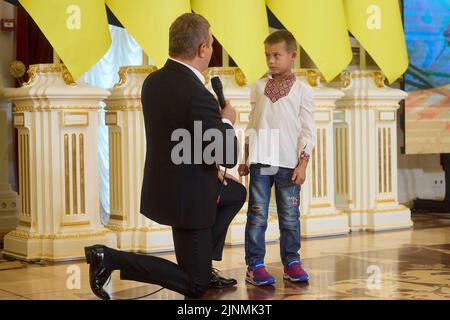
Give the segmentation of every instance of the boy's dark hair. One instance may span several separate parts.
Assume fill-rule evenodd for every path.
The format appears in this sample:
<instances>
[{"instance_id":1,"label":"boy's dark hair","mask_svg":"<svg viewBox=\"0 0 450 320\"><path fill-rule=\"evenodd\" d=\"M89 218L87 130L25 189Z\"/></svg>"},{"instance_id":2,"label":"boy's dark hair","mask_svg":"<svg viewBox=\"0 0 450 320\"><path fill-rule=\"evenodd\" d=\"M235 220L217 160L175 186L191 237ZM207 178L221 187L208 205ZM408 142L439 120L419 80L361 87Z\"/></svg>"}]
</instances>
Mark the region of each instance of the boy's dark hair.
<instances>
[{"instance_id":1,"label":"boy's dark hair","mask_svg":"<svg viewBox=\"0 0 450 320\"><path fill-rule=\"evenodd\" d=\"M285 42L285 46L287 51L291 52L293 51L297 51L297 44L296 40L292 34L292 33L286 30L279 30L272 33L265 39L264 44L269 44L271 45L283 42Z\"/></svg>"}]
</instances>

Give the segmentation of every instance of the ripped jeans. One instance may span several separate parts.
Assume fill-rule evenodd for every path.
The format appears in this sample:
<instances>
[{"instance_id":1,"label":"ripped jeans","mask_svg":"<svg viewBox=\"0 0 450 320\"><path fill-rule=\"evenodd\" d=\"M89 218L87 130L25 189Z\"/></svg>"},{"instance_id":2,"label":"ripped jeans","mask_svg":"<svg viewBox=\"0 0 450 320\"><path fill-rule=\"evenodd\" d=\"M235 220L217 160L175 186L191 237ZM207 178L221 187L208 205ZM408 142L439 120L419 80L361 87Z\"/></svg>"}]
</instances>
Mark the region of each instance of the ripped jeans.
<instances>
[{"instance_id":1,"label":"ripped jeans","mask_svg":"<svg viewBox=\"0 0 450 320\"><path fill-rule=\"evenodd\" d=\"M294 169L257 164L251 164L250 170L249 202L245 234L245 258L247 265L251 265L258 261L264 261L265 253L265 234L268 223L268 212L272 186L275 184L275 192L280 233L280 251L282 264L286 265L293 261L300 261L299 251L300 249L300 231L299 210L300 186L294 184L291 180Z\"/></svg>"}]
</instances>

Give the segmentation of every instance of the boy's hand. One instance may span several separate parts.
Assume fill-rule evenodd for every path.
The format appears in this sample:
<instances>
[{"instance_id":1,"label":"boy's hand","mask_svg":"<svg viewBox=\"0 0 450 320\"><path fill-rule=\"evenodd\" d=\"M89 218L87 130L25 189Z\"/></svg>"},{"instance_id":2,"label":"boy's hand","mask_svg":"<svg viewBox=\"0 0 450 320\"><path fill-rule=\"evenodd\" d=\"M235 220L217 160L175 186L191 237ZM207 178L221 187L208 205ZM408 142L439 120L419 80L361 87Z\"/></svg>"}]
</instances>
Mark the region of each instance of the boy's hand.
<instances>
[{"instance_id":1,"label":"boy's hand","mask_svg":"<svg viewBox=\"0 0 450 320\"><path fill-rule=\"evenodd\" d=\"M238 168L238 172L240 176L247 176L249 173L249 168L247 164L240 164Z\"/></svg>"},{"instance_id":2,"label":"boy's hand","mask_svg":"<svg viewBox=\"0 0 450 320\"><path fill-rule=\"evenodd\" d=\"M306 176L306 166L302 165L298 165L295 169L293 173L292 179L291 179L293 183L297 185L301 185L305 182Z\"/></svg>"}]
</instances>

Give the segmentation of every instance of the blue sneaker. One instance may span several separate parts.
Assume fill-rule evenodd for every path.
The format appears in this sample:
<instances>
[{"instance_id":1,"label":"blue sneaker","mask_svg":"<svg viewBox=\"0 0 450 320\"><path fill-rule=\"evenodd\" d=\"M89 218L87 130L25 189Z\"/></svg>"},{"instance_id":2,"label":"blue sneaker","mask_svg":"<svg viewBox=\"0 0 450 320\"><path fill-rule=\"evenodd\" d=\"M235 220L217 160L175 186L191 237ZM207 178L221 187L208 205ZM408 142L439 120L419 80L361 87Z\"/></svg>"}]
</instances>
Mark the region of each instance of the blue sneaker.
<instances>
[{"instance_id":1,"label":"blue sneaker","mask_svg":"<svg viewBox=\"0 0 450 320\"><path fill-rule=\"evenodd\" d=\"M258 261L254 265L248 266L246 274L246 281L254 285L259 286L272 285L275 283L275 279L267 270L265 266L262 262Z\"/></svg>"},{"instance_id":2,"label":"blue sneaker","mask_svg":"<svg viewBox=\"0 0 450 320\"><path fill-rule=\"evenodd\" d=\"M298 261L294 261L285 266L284 269L284 274L283 278L289 280L293 282L305 282L309 280L309 276L305 270L302 267L301 263Z\"/></svg>"}]
</instances>

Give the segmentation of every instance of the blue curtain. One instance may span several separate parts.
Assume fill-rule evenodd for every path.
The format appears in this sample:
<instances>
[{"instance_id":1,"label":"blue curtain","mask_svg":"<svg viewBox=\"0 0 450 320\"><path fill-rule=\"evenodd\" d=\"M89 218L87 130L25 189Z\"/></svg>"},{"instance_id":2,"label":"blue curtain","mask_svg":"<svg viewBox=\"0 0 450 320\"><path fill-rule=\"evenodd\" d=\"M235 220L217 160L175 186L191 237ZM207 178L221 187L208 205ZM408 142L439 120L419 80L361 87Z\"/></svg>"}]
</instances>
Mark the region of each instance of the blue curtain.
<instances>
[{"instance_id":1,"label":"blue curtain","mask_svg":"<svg viewBox=\"0 0 450 320\"><path fill-rule=\"evenodd\" d=\"M110 49L101 60L84 75L84 81L94 86L109 89L113 87L119 80L118 71L121 66L138 65L142 64L142 49L124 28L109 25L112 42ZM100 214L102 223L106 224L109 218L110 211L109 178L109 157L108 134L108 129L105 123L105 113L103 109L100 113L100 123L98 133L99 172L99 188Z\"/></svg>"}]
</instances>

